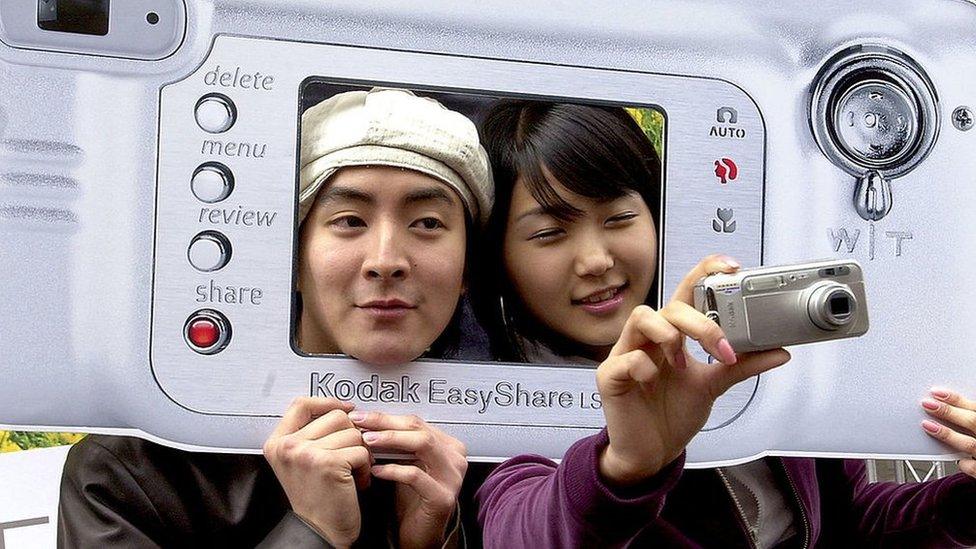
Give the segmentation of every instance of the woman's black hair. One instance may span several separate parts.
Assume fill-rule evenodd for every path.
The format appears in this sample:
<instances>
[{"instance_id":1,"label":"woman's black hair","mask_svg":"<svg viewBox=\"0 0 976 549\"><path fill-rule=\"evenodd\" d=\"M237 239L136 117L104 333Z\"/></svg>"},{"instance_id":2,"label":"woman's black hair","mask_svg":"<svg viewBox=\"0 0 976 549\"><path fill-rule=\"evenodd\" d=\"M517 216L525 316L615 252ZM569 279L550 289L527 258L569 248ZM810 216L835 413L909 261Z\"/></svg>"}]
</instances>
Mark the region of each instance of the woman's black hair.
<instances>
[{"instance_id":1,"label":"woman's black hair","mask_svg":"<svg viewBox=\"0 0 976 549\"><path fill-rule=\"evenodd\" d=\"M499 100L487 113L480 128L481 138L491 161L495 184L494 207L483 236L474 291L475 312L488 332L494 357L508 361L523 361L527 359L519 337L543 342L559 355L581 355L579 344L558 336L533 319L525 309L508 279L503 259L503 242L516 180L523 181L533 197L550 215L562 220L573 220L584 213L561 198L552 187L552 179L575 194L597 200L614 200L632 192L638 193L650 211L660 235L661 161L651 142L630 114L620 107L518 100ZM645 303L656 308L656 274Z\"/></svg>"}]
</instances>

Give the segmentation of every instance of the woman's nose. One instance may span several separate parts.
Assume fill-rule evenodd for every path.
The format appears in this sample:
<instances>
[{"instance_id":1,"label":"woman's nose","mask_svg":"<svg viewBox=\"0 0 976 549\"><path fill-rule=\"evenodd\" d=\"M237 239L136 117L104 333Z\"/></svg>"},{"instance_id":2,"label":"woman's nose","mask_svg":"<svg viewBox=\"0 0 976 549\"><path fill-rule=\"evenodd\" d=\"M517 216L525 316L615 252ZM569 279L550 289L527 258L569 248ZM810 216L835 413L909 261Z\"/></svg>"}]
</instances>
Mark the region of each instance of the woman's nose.
<instances>
[{"instance_id":1,"label":"woman's nose","mask_svg":"<svg viewBox=\"0 0 976 549\"><path fill-rule=\"evenodd\" d=\"M609 248L601 238L588 238L579 243L575 265L575 271L578 276L600 276L614 267L614 258Z\"/></svg>"},{"instance_id":2,"label":"woman's nose","mask_svg":"<svg viewBox=\"0 0 976 549\"><path fill-rule=\"evenodd\" d=\"M382 223L374 229L375 237L368 242L362 269L363 276L369 279L399 279L406 278L410 270L410 266L405 247L406 228L401 229L391 223Z\"/></svg>"}]
</instances>

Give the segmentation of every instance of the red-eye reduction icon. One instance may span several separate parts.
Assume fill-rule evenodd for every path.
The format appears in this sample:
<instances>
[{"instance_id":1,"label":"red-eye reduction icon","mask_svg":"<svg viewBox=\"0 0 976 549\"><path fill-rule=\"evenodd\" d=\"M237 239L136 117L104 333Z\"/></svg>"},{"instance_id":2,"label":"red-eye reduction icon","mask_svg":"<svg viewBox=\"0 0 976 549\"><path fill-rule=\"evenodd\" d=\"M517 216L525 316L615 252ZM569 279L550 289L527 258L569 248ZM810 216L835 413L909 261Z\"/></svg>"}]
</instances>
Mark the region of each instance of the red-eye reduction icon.
<instances>
[{"instance_id":1,"label":"red-eye reduction icon","mask_svg":"<svg viewBox=\"0 0 976 549\"><path fill-rule=\"evenodd\" d=\"M720 180L721 184L726 184L730 181L734 181L738 175L738 168L735 162L729 158L722 158L714 162L715 168L715 174Z\"/></svg>"}]
</instances>

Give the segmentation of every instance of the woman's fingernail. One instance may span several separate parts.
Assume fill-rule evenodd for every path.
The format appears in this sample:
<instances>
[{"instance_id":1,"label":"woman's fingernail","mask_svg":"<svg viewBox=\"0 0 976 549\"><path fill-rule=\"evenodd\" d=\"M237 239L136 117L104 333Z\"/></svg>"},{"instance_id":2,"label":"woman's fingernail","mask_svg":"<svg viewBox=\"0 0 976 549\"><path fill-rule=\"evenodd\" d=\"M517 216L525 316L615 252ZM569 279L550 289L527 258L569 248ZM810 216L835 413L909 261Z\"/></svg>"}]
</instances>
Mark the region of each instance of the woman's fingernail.
<instances>
[{"instance_id":1,"label":"woman's fingernail","mask_svg":"<svg viewBox=\"0 0 976 549\"><path fill-rule=\"evenodd\" d=\"M949 392L943 389L934 388L929 391L935 397L943 400L949 398L950 395Z\"/></svg>"},{"instance_id":2,"label":"woman's fingernail","mask_svg":"<svg viewBox=\"0 0 976 549\"><path fill-rule=\"evenodd\" d=\"M738 360L733 349L727 339L723 337L717 345L721 355L721 362L727 365L733 364Z\"/></svg>"},{"instance_id":3,"label":"woman's fingernail","mask_svg":"<svg viewBox=\"0 0 976 549\"><path fill-rule=\"evenodd\" d=\"M723 260L727 265L733 268L737 269L741 267L740 263L731 257L727 256L726 255L723 259Z\"/></svg>"},{"instance_id":4,"label":"woman's fingernail","mask_svg":"<svg viewBox=\"0 0 976 549\"><path fill-rule=\"evenodd\" d=\"M354 422L358 422L362 421L366 419L366 413L361 411L353 411L348 413L349 419Z\"/></svg>"},{"instance_id":5,"label":"woman's fingernail","mask_svg":"<svg viewBox=\"0 0 976 549\"><path fill-rule=\"evenodd\" d=\"M940 404L932 400L928 399L923 399L921 403L923 407L927 410L932 411L936 411L940 408Z\"/></svg>"},{"instance_id":6,"label":"woman's fingernail","mask_svg":"<svg viewBox=\"0 0 976 549\"><path fill-rule=\"evenodd\" d=\"M379 440L380 436L377 432L367 432L362 435L364 441L368 444L374 443Z\"/></svg>"},{"instance_id":7,"label":"woman's fingernail","mask_svg":"<svg viewBox=\"0 0 976 549\"><path fill-rule=\"evenodd\" d=\"M928 420L924 420L921 424L923 428L928 432L932 434L937 434L941 430L941 426L934 422Z\"/></svg>"}]
</instances>

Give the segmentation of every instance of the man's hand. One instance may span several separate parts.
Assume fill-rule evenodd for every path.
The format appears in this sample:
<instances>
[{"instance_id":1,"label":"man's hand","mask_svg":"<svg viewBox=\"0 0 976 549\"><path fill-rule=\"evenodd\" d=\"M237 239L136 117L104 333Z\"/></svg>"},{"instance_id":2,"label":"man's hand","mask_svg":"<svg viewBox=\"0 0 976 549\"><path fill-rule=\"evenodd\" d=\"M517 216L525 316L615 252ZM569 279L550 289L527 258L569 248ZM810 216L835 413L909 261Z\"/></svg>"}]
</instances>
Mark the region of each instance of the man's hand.
<instances>
[{"instance_id":1,"label":"man's hand","mask_svg":"<svg viewBox=\"0 0 976 549\"><path fill-rule=\"evenodd\" d=\"M360 535L361 519L356 489L365 487L369 481L369 468L372 462L371 454L363 443L362 434L350 420L347 414L354 405L333 399L303 397L295 400L285 413L282 419L263 447L264 454L282 485L294 512L324 535L330 544L338 548L349 547Z\"/></svg>"},{"instance_id":2,"label":"man's hand","mask_svg":"<svg viewBox=\"0 0 976 549\"><path fill-rule=\"evenodd\" d=\"M789 360L790 355L783 349L744 354L737 358L721 328L693 307L693 288L701 277L717 272L735 273L739 265L726 256L709 256L700 262L684 279L676 290L671 302L658 312L644 305L635 308L625 325L621 336L597 371L597 383L602 399L610 442L600 459L600 473L609 481L623 485L637 483L652 476L679 456L693 436L704 426L715 400L736 383L781 365ZM720 361L711 365L699 362L685 352L685 336L697 340L706 351Z\"/></svg>"},{"instance_id":3,"label":"man's hand","mask_svg":"<svg viewBox=\"0 0 976 549\"><path fill-rule=\"evenodd\" d=\"M409 464L390 463L372 466L373 476L397 483L396 497L399 527L399 546L405 548L442 547L450 520L455 511L457 498L467 468L466 449L463 443L428 424L417 416L401 416L372 412L357 412L349 414L354 423L364 430L363 439L373 452L411 454L417 459Z\"/></svg>"}]
</instances>

